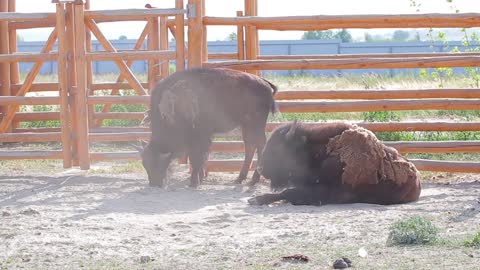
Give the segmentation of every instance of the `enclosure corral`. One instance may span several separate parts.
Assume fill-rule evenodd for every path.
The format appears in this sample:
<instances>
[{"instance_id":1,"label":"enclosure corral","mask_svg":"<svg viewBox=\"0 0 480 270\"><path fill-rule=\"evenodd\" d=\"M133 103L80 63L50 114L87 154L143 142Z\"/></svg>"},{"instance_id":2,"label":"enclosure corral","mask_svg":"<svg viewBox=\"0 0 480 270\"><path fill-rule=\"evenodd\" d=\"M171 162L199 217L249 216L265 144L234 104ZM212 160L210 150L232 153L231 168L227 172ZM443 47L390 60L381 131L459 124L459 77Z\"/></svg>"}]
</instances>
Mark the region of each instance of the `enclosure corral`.
<instances>
[{"instance_id":1,"label":"enclosure corral","mask_svg":"<svg viewBox=\"0 0 480 270\"><path fill-rule=\"evenodd\" d=\"M480 13L452 14L258 17L257 0L245 0L245 11L231 11L233 17L205 17L205 0L176 0L171 9L143 8L120 10L89 10L89 0L54 0L55 13L15 13L15 0L0 0L0 143L5 143L0 152L0 160L29 159L40 160L36 167L21 164L0 166L0 268L67 269L256 269L330 269L334 260L345 256L351 258L356 269L477 269L480 264L480 250L464 247L463 241L478 232L480 205L479 197L480 177L476 175L440 175L424 180L420 201L404 205L384 206L362 204L295 207L290 205L248 206L247 200L253 195L267 191L266 185L259 185L252 190L232 184L242 161L234 159L214 159L209 161L208 171L228 173L211 174L197 191L183 188L190 172L183 159L173 170L167 191L148 187L143 168L137 163L103 163L99 161L139 160L137 151L94 151L92 145L97 143L130 142L149 139L149 129L144 127L105 126L105 120L141 120L144 112L112 112L114 104L148 104L150 87L169 74L174 60L176 70L201 66L234 68L258 74L262 70L289 69L333 69L471 67L480 67L479 52L443 53L267 56L259 53L258 30L316 30L352 28L480 27ZM480 110L480 88L380 89L346 89L298 90L281 88L276 97L281 112L286 114L420 110ZM438 226L440 241L426 246L385 246L391 224L412 216L427 216ZM480 121L412 121L357 123L375 132L421 131L430 132L480 131ZM479 140L458 141L397 141L385 142L403 153L480 153ZM116 21L142 21L147 22L132 50L115 49L97 25ZM238 53L207 53L206 32L217 25L237 26ZM21 29L54 27L40 53L16 53L16 31ZM480 162L426 160L412 159L418 169L425 171L472 173L480 173ZM114 81L100 82L93 80L92 61L113 60L121 71ZM38 72L45 61L56 61L58 65L58 82L35 82ZM230 140L214 141L211 152L231 154L243 152L243 142ZM131 71L130 66L138 59L148 59L148 73L144 81ZM297 253L310 256L310 263L297 265L282 261L280 257ZM21 145L12 143L43 143L42 148L53 147L49 142L56 142L62 149L20 150ZM33 66L22 82L18 70L18 62L32 62ZM59 127L33 127L20 124L59 120ZM57 110L43 111L19 110L33 105L57 105ZM91 51L92 34L103 45L104 51ZM43 163L43 159L64 160L60 166ZM175 50L169 48L168 32L175 38ZM281 123L273 120L266 128L270 131ZM131 90L132 95L120 95L122 90ZM366 256L358 256L361 249L368 251ZM148 50L139 50L146 41Z\"/></svg>"}]
</instances>

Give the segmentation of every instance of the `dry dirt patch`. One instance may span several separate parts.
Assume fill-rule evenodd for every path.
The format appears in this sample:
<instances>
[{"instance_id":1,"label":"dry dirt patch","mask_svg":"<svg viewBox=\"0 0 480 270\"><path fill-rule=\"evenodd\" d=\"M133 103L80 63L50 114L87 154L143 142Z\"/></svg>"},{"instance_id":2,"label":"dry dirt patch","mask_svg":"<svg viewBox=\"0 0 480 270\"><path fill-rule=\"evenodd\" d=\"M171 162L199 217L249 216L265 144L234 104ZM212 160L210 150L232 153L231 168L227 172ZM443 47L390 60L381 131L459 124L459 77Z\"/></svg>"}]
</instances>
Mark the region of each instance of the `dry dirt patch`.
<instances>
[{"instance_id":1,"label":"dry dirt patch","mask_svg":"<svg viewBox=\"0 0 480 270\"><path fill-rule=\"evenodd\" d=\"M29 269L331 269L332 262L341 257L349 257L358 269L479 269L480 254L478 250L462 247L462 241L480 229L480 184L476 176L469 176L464 179L440 183L425 183L419 202L404 205L384 206L363 204L315 206L293 206L282 203L269 206L249 206L246 202L253 194L269 191L264 184L251 191L231 184L236 174L212 174L198 191L184 188L187 172L181 172L172 176L172 185L166 190L149 187L142 176L102 176L77 173L46 176L27 175L19 176L0 175L0 269L10 269L22 267ZM431 218L440 229L445 242L431 246L403 247L385 247L389 228L394 222L413 215ZM282 261L280 257L301 253L312 259L307 263L297 265ZM365 257L358 257L358 249L364 247L369 254Z\"/></svg>"}]
</instances>

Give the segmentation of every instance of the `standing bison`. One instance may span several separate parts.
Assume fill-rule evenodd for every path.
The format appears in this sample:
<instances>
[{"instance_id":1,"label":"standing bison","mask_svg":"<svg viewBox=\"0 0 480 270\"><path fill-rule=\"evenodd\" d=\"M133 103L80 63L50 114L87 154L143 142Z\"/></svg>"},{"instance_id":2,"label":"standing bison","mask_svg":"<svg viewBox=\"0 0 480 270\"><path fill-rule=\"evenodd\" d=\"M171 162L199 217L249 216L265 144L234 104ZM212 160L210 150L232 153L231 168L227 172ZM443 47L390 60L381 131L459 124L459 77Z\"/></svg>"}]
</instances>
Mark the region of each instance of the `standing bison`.
<instances>
[{"instance_id":1,"label":"standing bison","mask_svg":"<svg viewBox=\"0 0 480 270\"><path fill-rule=\"evenodd\" d=\"M225 69L213 69L201 68L177 72L158 83L151 95L150 109L145 121L150 123L152 134L149 142L142 151L142 163L148 175L150 186L163 186L168 166L174 158L186 153L189 157L192 168L190 187L197 187L204 177L204 168L213 134L227 132L241 126L243 139L245 144L245 157L243 166L237 180L239 184L246 178L256 149L259 159L266 141L265 130L266 123L269 112L274 112L275 108L274 95L277 90L276 86L266 80L254 75L243 72ZM251 182L257 182L261 176L255 171Z\"/></svg>"},{"instance_id":2,"label":"standing bison","mask_svg":"<svg viewBox=\"0 0 480 270\"><path fill-rule=\"evenodd\" d=\"M415 201L419 198L421 188L418 172L413 164L400 156L396 150L381 143L372 132L354 125L343 123L335 123L314 127L309 127L295 122L286 125L275 130L266 144L262 157L257 168L264 177L271 180L271 189L276 190L288 188L281 192L257 196L249 200L249 204L268 204L276 201L285 200L295 205L310 205L356 203L367 203L387 205L405 203Z\"/></svg>"}]
</instances>

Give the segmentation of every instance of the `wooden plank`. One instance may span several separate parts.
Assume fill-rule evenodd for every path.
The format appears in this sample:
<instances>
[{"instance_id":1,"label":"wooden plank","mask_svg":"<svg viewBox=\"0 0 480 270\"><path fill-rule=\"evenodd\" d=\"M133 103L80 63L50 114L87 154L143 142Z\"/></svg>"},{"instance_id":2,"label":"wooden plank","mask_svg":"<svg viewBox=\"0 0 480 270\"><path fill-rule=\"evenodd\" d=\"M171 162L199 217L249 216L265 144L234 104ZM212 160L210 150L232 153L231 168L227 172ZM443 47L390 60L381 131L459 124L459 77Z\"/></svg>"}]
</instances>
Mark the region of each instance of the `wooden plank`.
<instances>
[{"instance_id":1,"label":"wooden plank","mask_svg":"<svg viewBox=\"0 0 480 270\"><path fill-rule=\"evenodd\" d=\"M174 8L176 9L148 8L150 9L130 9L108 10L95 10L85 11L85 17L96 20L99 19L112 19L116 20L120 18L123 20L147 20L150 18L162 16L174 16L180 14L185 14L186 10Z\"/></svg>"},{"instance_id":2,"label":"wooden plank","mask_svg":"<svg viewBox=\"0 0 480 270\"><path fill-rule=\"evenodd\" d=\"M95 133L123 133L128 132L150 132L150 129L146 127L101 127L97 128L94 128L90 129L90 134Z\"/></svg>"},{"instance_id":3,"label":"wooden plank","mask_svg":"<svg viewBox=\"0 0 480 270\"><path fill-rule=\"evenodd\" d=\"M75 26L75 11L74 4L70 3L65 5L66 11L66 26L67 54L68 66L67 81L69 82L68 89L68 93L70 97L69 103L71 107L70 112L70 120L72 133L72 141L75 141L72 145L72 166L79 166L78 144L76 143L76 139L78 127L78 122L80 118L76 109L76 102L75 98L77 81L76 73L76 63L75 65L76 53L75 49L76 43L76 35L77 37Z\"/></svg>"},{"instance_id":4,"label":"wooden plank","mask_svg":"<svg viewBox=\"0 0 480 270\"><path fill-rule=\"evenodd\" d=\"M91 158L92 162L104 161L123 160L139 160L140 158L140 153L137 151L134 151L130 152L105 152L101 153L99 152L95 152L91 153Z\"/></svg>"},{"instance_id":5,"label":"wooden plank","mask_svg":"<svg viewBox=\"0 0 480 270\"><path fill-rule=\"evenodd\" d=\"M29 92L33 92L52 91L58 91L59 89L59 84L57 83L33 83L28 91ZM21 88L23 84L15 84L11 85L12 92L18 92Z\"/></svg>"},{"instance_id":6,"label":"wooden plank","mask_svg":"<svg viewBox=\"0 0 480 270\"><path fill-rule=\"evenodd\" d=\"M185 69L185 32L184 34L185 26L185 18L184 14L179 14L175 16L175 23L177 31L174 31L176 32L171 34L175 36L176 50L176 71L180 71ZM183 9L183 6L184 0L176 0L175 3L175 8L178 9ZM167 20L167 24L168 26L168 22Z\"/></svg>"},{"instance_id":7,"label":"wooden plank","mask_svg":"<svg viewBox=\"0 0 480 270\"><path fill-rule=\"evenodd\" d=\"M33 81L40 70L43 63L43 61L37 61L27 75L22 86L15 95L20 96L24 96L27 92L31 85L32 85ZM13 105L8 107L8 108L4 113L2 120L0 123L0 133L5 132L9 127L12 120L14 119L16 111L18 110L18 105ZM41 53L45 53L51 51L54 45L55 41L57 37L57 33L56 29L54 29L47 40L45 46L42 48Z\"/></svg>"},{"instance_id":8,"label":"wooden plank","mask_svg":"<svg viewBox=\"0 0 480 270\"><path fill-rule=\"evenodd\" d=\"M473 162L451 161L425 160L416 159L408 159L414 163L417 169L421 171L430 171L443 172L464 173L480 173L480 162Z\"/></svg>"},{"instance_id":9,"label":"wooden plank","mask_svg":"<svg viewBox=\"0 0 480 270\"><path fill-rule=\"evenodd\" d=\"M167 22L167 18L165 17L160 17L159 31L159 50L162 51L168 51L169 49L168 29ZM171 50L172 54L172 58L167 59L163 59L160 57L158 57L160 65L160 78L163 79L169 76L170 72L170 61L168 60L175 60L176 58L176 52ZM153 89L152 87L150 91Z\"/></svg>"},{"instance_id":10,"label":"wooden plank","mask_svg":"<svg viewBox=\"0 0 480 270\"><path fill-rule=\"evenodd\" d=\"M11 85L14 84L18 84L20 81L20 75L18 62L11 62L10 65L10 77ZM8 27L9 35L9 47L10 51L9 54L13 54L17 53L17 31L14 29L10 29L9 25ZM8 12L12 13L17 11L16 10L16 0L8 0Z\"/></svg>"},{"instance_id":11,"label":"wooden plank","mask_svg":"<svg viewBox=\"0 0 480 270\"><path fill-rule=\"evenodd\" d=\"M260 60L296 60L301 59L305 60L314 59L341 59L364 58L396 58L419 57L433 57L464 56L480 56L480 53L476 52L449 52L443 53L433 52L431 53L381 53L359 54L335 54L313 55L259 55L258 58Z\"/></svg>"},{"instance_id":12,"label":"wooden plank","mask_svg":"<svg viewBox=\"0 0 480 270\"><path fill-rule=\"evenodd\" d=\"M203 66L202 65L202 57L203 41L202 8L202 0L188 0L188 5L192 7L193 12L195 13L195 17L189 17L188 20L188 67L189 69Z\"/></svg>"},{"instance_id":13,"label":"wooden plank","mask_svg":"<svg viewBox=\"0 0 480 270\"><path fill-rule=\"evenodd\" d=\"M449 56L437 57L433 56L431 57L388 58L363 58L341 59L322 59L300 60L262 60L240 61L228 61L213 63L205 63L204 67L220 67L241 70L272 70L315 69L348 69L383 68L387 69L396 68L428 68L451 67L473 67L480 66L480 56Z\"/></svg>"},{"instance_id":14,"label":"wooden plank","mask_svg":"<svg viewBox=\"0 0 480 270\"><path fill-rule=\"evenodd\" d=\"M132 141L145 140L149 140L150 138L151 133L149 132L124 132L120 133L90 133L89 136L90 141L95 142L121 142ZM1 138L0 136L0 140L1 142Z\"/></svg>"},{"instance_id":15,"label":"wooden plank","mask_svg":"<svg viewBox=\"0 0 480 270\"><path fill-rule=\"evenodd\" d=\"M245 43L244 34L245 36L244 30L244 26L242 25L238 25L237 28L237 54L235 57L239 60L245 60ZM239 17L243 16L243 12L241 11L237 11L236 13L237 17ZM229 59L227 58L220 58L223 59ZM208 56L211 57L213 56Z\"/></svg>"},{"instance_id":16,"label":"wooden plank","mask_svg":"<svg viewBox=\"0 0 480 270\"><path fill-rule=\"evenodd\" d=\"M398 90L394 89L390 90L326 90L280 90L275 96L275 100L295 100L318 99L362 99L366 100L385 99L409 99L432 98L480 98L480 89L475 88L467 89L440 88L440 89Z\"/></svg>"},{"instance_id":17,"label":"wooden plank","mask_svg":"<svg viewBox=\"0 0 480 270\"><path fill-rule=\"evenodd\" d=\"M88 122L87 95L87 78L86 71L87 73L86 60L86 41L85 37L86 29L84 21L84 8L83 4L76 4L74 7L74 14L76 38L75 47L75 61L77 77L77 89L75 97L75 109L80 120L76 122L77 128L75 131L77 146L79 165L82 170L86 170L90 168L88 132L89 128Z\"/></svg>"},{"instance_id":18,"label":"wooden plank","mask_svg":"<svg viewBox=\"0 0 480 270\"><path fill-rule=\"evenodd\" d=\"M12 93L10 87L11 83L10 78L10 65L8 62L4 62L0 61L0 96L10 96ZM10 51L9 46L10 46L9 39L8 31L8 27L9 21L0 21L0 58L3 55L8 55ZM2 0L4 1L0 1L0 14L8 11L8 1ZM8 112L8 106L0 106L0 113L4 114ZM10 127L6 127L2 132L11 131Z\"/></svg>"},{"instance_id":19,"label":"wooden plank","mask_svg":"<svg viewBox=\"0 0 480 270\"><path fill-rule=\"evenodd\" d=\"M62 159L62 152L60 151L55 151L51 150L53 151L0 151L0 160L24 160L33 159L31 160L40 159Z\"/></svg>"},{"instance_id":20,"label":"wooden plank","mask_svg":"<svg viewBox=\"0 0 480 270\"><path fill-rule=\"evenodd\" d=\"M56 4L57 23L56 28L58 32L58 72L60 103L60 107L61 137L63 160L63 167L68 168L72 167L72 150L70 114L69 116L70 108L68 90L67 59L68 55L66 35L66 22L65 17L66 17L64 4Z\"/></svg>"},{"instance_id":21,"label":"wooden plank","mask_svg":"<svg viewBox=\"0 0 480 270\"><path fill-rule=\"evenodd\" d=\"M204 16L203 23L207 25L252 25L263 30L301 30L299 31L332 29L355 28L365 29L374 28L467 28L480 26L480 13L435 14L414 14L396 15L390 14L368 15L329 15L295 16L263 17L250 16L247 12L245 17L214 17Z\"/></svg>"},{"instance_id":22,"label":"wooden plank","mask_svg":"<svg viewBox=\"0 0 480 270\"><path fill-rule=\"evenodd\" d=\"M108 113L95 113L94 115L94 119L99 119L103 120L108 119L123 119L138 120L143 119L145 113L141 112L110 112Z\"/></svg>"},{"instance_id":23,"label":"wooden plank","mask_svg":"<svg viewBox=\"0 0 480 270\"><path fill-rule=\"evenodd\" d=\"M117 82L115 83L96 83L92 84L92 89L95 90L103 90L110 89L112 90L111 95L118 95L118 91L118 90L123 89L131 89L132 87L127 83L121 83ZM148 83L142 83L143 88L147 88L148 87ZM113 91L113 90L117 90L117 91ZM118 78L117 81L119 81ZM129 63L128 61L127 64Z\"/></svg>"},{"instance_id":24,"label":"wooden plank","mask_svg":"<svg viewBox=\"0 0 480 270\"><path fill-rule=\"evenodd\" d=\"M0 96L0 105L59 105L60 101L59 97L53 97L55 96L49 97L45 96L41 97L35 97L13 96Z\"/></svg>"},{"instance_id":25,"label":"wooden plank","mask_svg":"<svg viewBox=\"0 0 480 270\"><path fill-rule=\"evenodd\" d=\"M127 51L119 52L94 52L86 54L87 60L93 61L118 60L127 60L131 61L140 60L150 59L171 60L175 60L176 55L175 51L163 50L156 50L154 51L133 51L125 52Z\"/></svg>"},{"instance_id":26,"label":"wooden plank","mask_svg":"<svg viewBox=\"0 0 480 270\"><path fill-rule=\"evenodd\" d=\"M208 59L211 60L228 60L241 59L245 59L243 58L239 58L238 53L209 53L208 55ZM243 45L242 48L244 49ZM239 41L236 42L239 43ZM244 55L241 56L244 57ZM242 50L241 48L240 50ZM243 41L242 42L243 44Z\"/></svg>"},{"instance_id":27,"label":"wooden plank","mask_svg":"<svg viewBox=\"0 0 480 270\"><path fill-rule=\"evenodd\" d=\"M144 104L149 104L150 102L150 96L89 96L87 102L89 104L139 104L137 103Z\"/></svg>"},{"instance_id":28,"label":"wooden plank","mask_svg":"<svg viewBox=\"0 0 480 270\"><path fill-rule=\"evenodd\" d=\"M159 34L160 29L159 22L158 18L151 18L148 23L149 27L149 31L147 43L148 50L153 51L159 50L160 44L160 32ZM156 84L157 80L157 76L159 75L160 71L158 59L154 58L148 58L148 81L149 85L148 89L151 91L153 90Z\"/></svg>"},{"instance_id":29,"label":"wooden plank","mask_svg":"<svg viewBox=\"0 0 480 270\"><path fill-rule=\"evenodd\" d=\"M291 101L281 101L277 102L280 111L283 112L309 113L316 112L352 112L375 111L409 110L480 110L480 99L429 99L425 100L421 99L410 99L408 100L381 100L359 101L326 101L322 102L318 101L307 101L303 102Z\"/></svg>"},{"instance_id":30,"label":"wooden plank","mask_svg":"<svg viewBox=\"0 0 480 270\"><path fill-rule=\"evenodd\" d=\"M57 142L61 141L61 133L59 132L44 132L40 133L0 133L0 142L20 142L24 143L43 142Z\"/></svg>"},{"instance_id":31,"label":"wooden plank","mask_svg":"<svg viewBox=\"0 0 480 270\"><path fill-rule=\"evenodd\" d=\"M13 13L5 12L0 12L0 22L4 22L27 21L35 21L50 20L54 20L55 18L55 13L27 13L17 12ZM5 2L5 4L8 8L8 1L4 0L0 1L1 2Z\"/></svg>"},{"instance_id":32,"label":"wooden plank","mask_svg":"<svg viewBox=\"0 0 480 270\"><path fill-rule=\"evenodd\" d=\"M55 61L57 57L57 53L13 53L15 54L10 54L0 55L0 62L2 63L9 62L13 63L18 62L27 62L48 61Z\"/></svg>"},{"instance_id":33,"label":"wooden plank","mask_svg":"<svg viewBox=\"0 0 480 270\"><path fill-rule=\"evenodd\" d=\"M410 122L352 122L352 124L356 124L360 126L370 130L374 132L395 132L406 131L410 132L417 131L437 131L441 132L460 131L480 131L480 122L450 122L438 121L434 122L428 121L422 121ZM266 131L271 131L280 126L287 123L280 123L267 123ZM329 123L302 123L303 125L312 126L321 126Z\"/></svg>"}]
</instances>

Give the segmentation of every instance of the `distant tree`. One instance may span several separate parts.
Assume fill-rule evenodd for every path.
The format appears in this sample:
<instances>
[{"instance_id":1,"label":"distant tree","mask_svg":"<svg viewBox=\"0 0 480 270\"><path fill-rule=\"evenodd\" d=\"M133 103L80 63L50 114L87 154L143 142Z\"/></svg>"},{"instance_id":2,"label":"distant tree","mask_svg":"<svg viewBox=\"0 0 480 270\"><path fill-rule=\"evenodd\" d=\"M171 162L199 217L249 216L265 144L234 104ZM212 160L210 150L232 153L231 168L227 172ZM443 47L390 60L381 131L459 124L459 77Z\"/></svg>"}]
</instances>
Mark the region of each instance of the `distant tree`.
<instances>
[{"instance_id":1,"label":"distant tree","mask_svg":"<svg viewBox=\"0 0 480 270\"><path fill-rule=\"evenodd\" d=\"M237 39L237 33L235 32L231 32L227 37L225 40L228 41L236 41Z\"/></svg>"},{"instance_id":2,"label":"distant tree","mask_svg":"<svg viewBox=\"0 0 480 270\"><path fill-rule=\"evenodd\" d=\"M400 30L395 30L393 34L393 40L396 41L404 41L408 40L408 39L410 35L408 31Z\"/></svg>"},{"instance_id":3,"label":"distant tree","mask_svg":"<svg viewBox=\"0 0 480 270\"><path fill-rule=\"evenodd\" d=\"M421 37L419 32L416 32L414 37L413 40L414 41L421 41Z\"/></svg>"},{"instance_id":4,"label":"distant tree","mask_svg":"<svg viewBox=\"0 0 480 270\"><path fill-rule=\"evenodd\" d=\"M17 34L16 38L17 36L17 42L23 42L24 41L24 37L19 34Z\"/></svg>"},{"instance_id":5,"label":"distant tree","mask_svg":"<svg viewBox=\"0 0 480 270\"><path fill-rule=\"evenodd\" d=\"M303 33L302 38L304 40L322 40L335 39L335 35L332 30L327 30L325 31L308 31Z\"/></svg>"},{"instance_id":6,"label":"distant tree","mask_svg":"<svg viewBox=\"0 0 480 270\"><path fill-rule=\"evenodd\" d=\"M351 34L345 29L340 30L342 31L337 32L334 36L336 38L340 39L342 42L347 43L352 42L353 39Z\"/></svg>"},{"instance_id":7,"label":"distant tree","mask_svg":"<svg viewBox=\"0 0 480 270\"><path fill-rule=\"evenodd\" d=\"M123 35L119 36L118 40L127 40L128 39L126 35Z\"/></svg>"}]
</instances>

